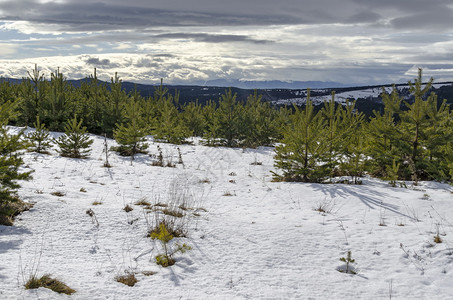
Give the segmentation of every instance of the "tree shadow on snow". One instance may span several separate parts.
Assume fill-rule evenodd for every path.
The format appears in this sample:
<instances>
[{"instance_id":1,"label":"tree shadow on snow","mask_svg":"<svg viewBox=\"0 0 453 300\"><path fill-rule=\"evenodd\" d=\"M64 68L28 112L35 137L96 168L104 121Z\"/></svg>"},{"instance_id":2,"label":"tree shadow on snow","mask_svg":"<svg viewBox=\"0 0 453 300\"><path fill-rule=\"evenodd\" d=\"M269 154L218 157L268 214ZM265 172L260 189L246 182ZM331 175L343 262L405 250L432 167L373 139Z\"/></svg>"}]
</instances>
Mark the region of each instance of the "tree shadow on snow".
<instances>
[{"instance_id":1,"label":"tree shadow on snow","mask_svg":"<svg viewBox=\"0 0 453 300\"><path fill-rule=\"evenodd\" d=\"M18 250L23 241L20 239L14 239L16 240L4 241L0 241L0 254L7 253L5 252L11 251Z\"/></svg>"},{"instance_id":2,"label":"tree shadow on snow","mask_svg":"<svg viewBox=\"0 0 453 300\"><path fill-rule=\"evenodd\" d=\"M387 203L383 201L386 197L392 197L391 195L382 191L378 191L358 185L332 184L309 184L315 190L319 190L327 196L333 199L338 197L341 198L345 198L354 197L360 200L366 206L371 209L382 208L390 211L401 216L407 217L412 220L416 220L411 216L407 215L407 214L400 211L400 206L393 204Z\"/></svg>"}]
</instances>

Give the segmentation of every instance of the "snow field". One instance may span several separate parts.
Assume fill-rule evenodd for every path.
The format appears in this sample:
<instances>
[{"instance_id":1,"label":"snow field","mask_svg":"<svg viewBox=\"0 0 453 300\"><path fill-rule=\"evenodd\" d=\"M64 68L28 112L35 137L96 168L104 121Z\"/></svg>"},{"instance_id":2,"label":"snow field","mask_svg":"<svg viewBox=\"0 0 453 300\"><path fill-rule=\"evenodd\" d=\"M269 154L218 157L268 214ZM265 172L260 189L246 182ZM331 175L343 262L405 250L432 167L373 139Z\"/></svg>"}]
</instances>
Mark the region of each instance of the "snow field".
<instances>
[{"instance_id":1,"label":"snow field","mask_svg":"<svg viewBox=\"0 0 453 300\"><path fill-rule=\"evenodd\" d=\"M149 154L157 156L157 144L162 148L164 159L177 163L179 146L184 164L176 164L175 168L150 166L154 158L140 154L132 164L129 158L110 153L109 160L113 168L104 168L103 137L92 136L95 140L90 157L84 161L59 157L54 150L51 155L24 154L25 165L35 170L32 180L23 183L19 193L22 199L36 203L33 209L22 214L12 227L0 227L0 299L337 299L341 298L370 299L408 299L452 299L453 219L453 188L446 184L423 182L418 187L392 188L384 181L363 177L363 185L285 183L272 181L271 171L275 171L272 148L245 149L211 148L203 146L195 138L194 145L161 144L150 140ZM162 251L161 245L145 235L159 212L133 204L143 198L152 204L167 203L183 194L193 210L185 211L189 237L174 239L189 244L193 250L176 256L176 265L164 269L155 263L154 257ZM40 275L49 273L77 291L72 296L60 295L47 289L25 290L22 283L34 272ZM337 272L345 264L339 260L351 250L356 275ZM138 282L133 288L116 282L114 278L127 272L135 272ZM86 213L89 208L93 211L100 226ZM443 243L433 243L438 230ZM123 209L127 204L134 208L128 214ZM150 276L143 275L148 271L157 272ZM317 211L321 206L326 212Z\"/></svg>"}]
</instances>

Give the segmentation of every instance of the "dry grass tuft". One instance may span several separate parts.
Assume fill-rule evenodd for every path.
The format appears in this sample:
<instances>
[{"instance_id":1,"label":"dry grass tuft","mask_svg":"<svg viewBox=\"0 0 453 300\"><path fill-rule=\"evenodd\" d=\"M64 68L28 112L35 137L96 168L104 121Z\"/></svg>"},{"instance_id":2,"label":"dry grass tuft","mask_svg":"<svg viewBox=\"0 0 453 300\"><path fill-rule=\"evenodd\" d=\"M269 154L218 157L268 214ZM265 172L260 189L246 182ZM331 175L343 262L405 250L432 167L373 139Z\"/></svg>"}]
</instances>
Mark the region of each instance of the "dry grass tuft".
<instances>
[{"instance_id":1,"label":"dry grass tuft","mask_svg":"<svg viewBox=\"0 0 453 300\"><path fill-rule=\"evenodd\" d=\"M76 292L76 291L68 286L64 283L54 278L51 278L49 274L45 274L40 278L35 277L37 276L32 276L25 284L25 289L36 289L40 287L48 288L49 289L55 292L70 295Z\"/></svg>"},{"instance_id":2,"label":"dry grass tuft","mask_svg":"<svg viewBox=\"0 0 453 300\"><path fill-rule=\"evenodd\" d=\"M146 198L142 198L140 199L134 203L135 205L144 206L151 206L151 204Z\"/></svg>"},{"instance_id":3,"label":"dry grass tuft","mask_svg":"<svg viewBox=\"0 0 453 300\"><path fill-rule=\"evenodd\" d=\"M138 281L136 278L134 273L128 273L124 275L119 275L115 277L115 279L116 281L129 286L131 287L135 285Z\"/></svg>"},{"instance_id":4,"label":"dry grass tuft","mask_svg":"<svg viewBox=\"0 0 453 300\"><path fill-rule=\"evenodd\" d=\"M207 183L208 184L212 182L207 178L203 178L205 179L201 179L200 178L199 183Z\"/></svg>"},{"instance_id":5,"label":"dry grass tuft","mask_svg":"<svg viewBox=\"0 0 453 300\"><path fill-rule=\"evenodd\" d=\"M185 215L184 214L176 210L170 209L163 209L162 212L166 215L172 216L174 217L181 218Z\"/></svg>"},{"instance_id":6,"label":"dry grass tuft","mask_svg":"<svg viewBox=\"0 0 453 300\"><path fill-rule=\"evenodd\" d=\"M435 235L437 236L434 236L434 242L437 243L442 243L442 240L439 235Z\"/></svg>"},{"instance_id":7,"label":"dry grass tuft","mask_svg":"<svg viewBox=\"0 0 453 300\"><path fill-rule=\"evenodd\" d=\"M9 226L13 226L14 218L22 212L30 210L33 206L33 204L29 203L23 201L17 197L13 197L10 201L6 201L1 204L0 205L0 225Z\"/></svg>"},{"instance_id":8,"label":"dry grass tuft","mask_svg":"<svg viewBox=\"0 0 453 300\"><path fill-rule=\"evenodd\" d=\"M143 271L142 274L146 276L151 276L157 274L157 272L151 271Z\"/></svg>"},{"instance_id":9,"label":"dry grass tuft","mask_svg":"<svg viewBox=\"0 0 453 300\"><path fill-rule=\"evenodd\" d=\"M51 195L59 197L61 197L65 196L65 193L64 193L60 191L54 191L56 192L52 192Z\"/></svg>"},{"instance_id":10,"label":"dry grass tuft","mask_svg":"<svg viewBox=\"0 0 453 300\"><path fill-rule=\"evenodd\" d=\"M9 226L13 226L14 222L14 218L13 217L8 215L4 215L0 214L0 225Z\"/></svg>"},{"instance_id":11,"label":"dry grass tuft","mask_svg":"<svg viewBox=\"0 0 453 300\"><path fill-rule=\"evenodd\" d=\"M124 211L128 213L129 212L133 210L133 206L132 208L129 204L127 205L123 208Z\"/></svg>"}]
</instances>

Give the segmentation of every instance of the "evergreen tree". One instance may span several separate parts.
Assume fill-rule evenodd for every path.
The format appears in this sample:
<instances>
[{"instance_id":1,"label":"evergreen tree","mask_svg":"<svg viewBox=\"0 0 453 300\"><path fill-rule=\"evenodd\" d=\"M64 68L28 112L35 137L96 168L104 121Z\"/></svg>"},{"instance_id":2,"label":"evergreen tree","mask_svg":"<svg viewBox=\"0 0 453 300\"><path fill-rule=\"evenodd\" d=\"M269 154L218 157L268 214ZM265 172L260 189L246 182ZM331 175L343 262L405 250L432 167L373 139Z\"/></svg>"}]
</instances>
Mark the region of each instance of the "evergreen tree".
<instances>
[{"instance_id":1,"label":"evergreen tree","mask_svg":"<svg viewBox=\"0 0 453 300\"><path fill-rule=\"evenodd\" d=\"M44 101L41 106L40 117L43 122L47 124L50 130L61 131L64 129L64 122L70 117L70 106L71 96L74 90L74 87L68 83L62 73L58 70L51 74L51 79L48 92Z\"/></svg>"},{"instance_id":2,"label":"evergreen tree","mask_svg":"<svg viewBox=\"0 0 453 300\"><path fill-rule=\"evenodd\" d=\"M340 151L342 142L346 133L344 129L344 125L342 128L342 114L343 110L342 106L335 102L335 92L332 92L330 102L325 101L323 106L320 111L326 123L325 129L327 146L326 157L326 163L325 167L329 172L329 177L331 178L334 176L341 157L341 153Z\"/></svg>"},{"instance_id":3,"label":"evergreen tree","mask_svg":"<svg viewBox=\"0 0 453 300\"><path fill-rule=\"evenodd\" d=\"M364 142L365 140L364 135L365 135L362 124L364 117L363 113L357 112L355 110L355 102L352 103L348 101L342 110L341 108L341 122L340 126L341 136L342 137L339 150L340 158L340 171L345 174L352 177L353 183L358 184L358 177L361 177L364 170L365 157L364 153L365 151Z\"/></svg>"},{"instance_id":4,"label":"evergreen tree","mask_svg":"<svg viewBox=\"0 0 453 300\"><path fill-rule=\"evenodd\" d=\"M437 97L434 93L430 96L434 98L431 103L431 107L428 112L428 117L429 123L425 130L425 137L423 146L426 150L425 165L425 171L429 176L429 178L442 181L449 180L453 177L450 173L453 166L452 148L453 140L453 117L449 105L446 104L446 100L444 100L438 108L437 105Z\"/></svg>"},{"instance_id":5,"label":"evergreen tree","mask_svg":"<svg viewBox=\"0 0 453 300\"><path fill-rule=\"evenodd\" d=\"M84 117L84 124L87 128L88 132L96 134L106 134L110 136L112 135L112 128L108 128L104 125L109 118L109 112L107 108L107 96L109 92L107 90L106 84L102 84L98 81L96 67L94 70L94 74L89 76L87 79L81 82L81 86L76 90L70 104L70 111L73 113Z\"/></svg>"},{"instance_id":6,"label":"evergreen tree","mask_svg":"<svg viewBox=\"0 0 453 300\"><path fill-rule=\"evenodd\" d=\"M220 144L219 139L220 124L216 114L217 105L214 101L210 100L203 108L202 113L204 121L206 124L206 128L203 135L204 143L209 146L214 146Z\"/></svg>"},{"instance_id":7,"label":"evergreen tree","mask_svg":"<svg viewBox=\"0 0 453 300\"><path fill-rule=\"evenodd\" d=\"M20 170L21 166L23 165L23 161L20 156L20 150L24 149L26 146L22 139L24 131L23 129L17 134L11 135L5 127L12 118L17 117L17 111L18 101L13 102L7 102L0 105L0 225L12 225L12 221L13 217L24 210L26 210L29 206L20 200L15 193L20 186L17 182L19 180L29 180L31 172L24 172Z\"/></svg>"},{"instance_id":8,"label":"evergreen tree","mask_svg":"<svg viewBox=\"0 0 453 300\"><path fill-rule=\"evenodd\" d=\"M206 128L206 121L203 115L203 107L196 101L194 102L190 102L183 107L182 119L185 126L187 127L192 136L202 137L204 133Z\"/></svg>"},{"instance_id":9,"label":"evergreen tree","mask_svg":"<svg viewBox=\"0 0 453 300\"><path fill-rule=\"evenodd\" d=\"M402 100L395 85L391 93L390 96L384 89L381 95L384 106L384 110L382 114L376 111L373 111L374 116L370 120L366 127L366 154L373 158L366 162L371 173L376 176L383 177L391 176L387 171L392 169L395 160L399 166L404 162L403 156L400 150L400 146L402 138L402 134L400 126L400 120L399 116Z\"/></svg>"},{"instance_id":10,"label":"evergreen tree","mask_svg":"<svg viewBox=\"0 0 453 300\"><path fill-rule=\"evenodd\" d=\"M66 157L77 158L84 158L88 157L93 140L89 139L89 135L87 132L86 127L82 126L83 120L78 121L76 115L74 115L74 118L67 121L65 125L65 134L61 136L55 140L59 147L59 152L62 156Z\"/></svg>"},{"instance_id":11,"label":"evergreen tree","mask_svg":"<svg viewBox=\"0 0 453 300\"><path fill-rule=\"evenodd\" d=\"M409 82L410 87L410 91L415 97L414 102L410 103L406 101L404 102L408 110L401 113L402 124L401 122L402 138L403 142L402 149L404 157L408 164L411 174L411 178L415 183L422 178L426 178L426 174L424 174L426 151L427 150L420 146L426 136L426 128L429 123L428 113L432 106L431 102L436 102L437 106L437 99L431 94L426 101L423 99L424 95L428 92L432 84L433 78L422 88L422 70L419 68L418 77L415 81L415 83Z\"/></svg>"},{"instance_id":12,"label":"evergreen tree","mask_svg":"<svg viewBox=\"0 0 453 300\"><path fill-rule=\"evenodd\" d=\"M276 111L271 107L269 102L262 102L262 95L258 95L256 89L253 94L248 96L244 111L244 116L241 124L241 128L240 132L244 134L244 139L241 145L246 147L271 146L278 135L278 131L276 117Z\"/></svg>"},{"instance_id":13,"label":"evergreen tree","mask_svg":"<svg viewBox=\"0 0 453 300\"><path fill-rule=\"evenodd\" d=\"M116 125L122 123L124 105L127 103L128 96L126 92L122 89L122 81L119 77L117 73L115 73L115 76L111 78L110 91L107 95L106 104L106 108L105 112L103 116L103 120L102 125L105 132L110 136L111 136Z\"/></svg>"},{"instance_id":14,"label":"evergreen tree","mask_svg":"<svg viewBox=\"0 0 453 300\"><path fill-rule=\"evenodd\" d=\"M27 139L31 142L31 147L30 145L29 150L39 153L48 153L47 149L51 148L50 135L44 124L40 122L39 116L36 116L36 122L32 125L34 125L35 131L32 132L27 135Z\"/></svg>"},{"instance_id":15,"label":"evergreen tree","mask_svg":"<svg viewBox=\"0 0 453 300\"><path fill-rule=\"evenodd\" d=\"M284 137L281 144L276 147L275 166L283 171L283 175L279 176L274 173L278 178L287 181L320 182L330 174L325 164L325 154L328 147L324 132L325 123L321 113L316 114L310 96L310 89L307 92L307 100L305 108L301 109L294 105L295 113L290 117L291 121L290 125L286 127L283 133Z\"/></svg>"},{"instance_id":16,"label":"evergreen tree","mask_svg":"<svg viewBox=\"0 0 453 300\"><path fill-rule=\"evenodd\" d=\"M163 87L162 80L161 85L155 90L154 100L156 103L156 117L153 119L154 123L152 127L152 135L158 140L175 144L179 144L184 143L186 139L190 134L188 129L183 122L178 109L179 103L179 93L176 91L174 96L168 93L168 89Z\"/></svg>"},{"instance_id":17,"label":"evergreen tree","mask_svg":"<svg viewBox=\"0 0 453 300\"><path fill-rule=\"evenodd\" d=\"M131 99L125 109L125 122L121 124L117 124L117 128L114 132L114 138L120 146L112 148L116 151L125 156L131 156L131 159L134 160L135 154L144 152L148 147L145 136L149 133L149 128L142 118L140 104L132 99Z\"/></svg>"},{"instance_id":18,"label":"evergreen tree","mask_svg":"<svg viewBox=\"0 0 453 300\"><path fill-rule=\"evenodd\" d=\"M33 70L27 72L28 76L27 78L24 78L19 86L19 95L24 100L20 108L21 114L19 117L19 121L26 126L30 126L36 120L36 116L42 111L42 106L45 101L49 87L49 85L44 76L39 70L36 64Z\"/></svg>"},{"instance_id":19,"label":"evergreen tree","mask_svg":"<svg viewBox=\"0 0 453 300\"><path fill-rule=\"evenodd\" d=\"M215 117L217 118L218 126L218 137L223 140L224 144L228 147L239 145L244 136L244 127L242 127L243 115L244 110L242 104L237 102L237 93L233 94L231 88L227 90L222 94L219 100L219 104Z\"/></svg>"}]
</instances>

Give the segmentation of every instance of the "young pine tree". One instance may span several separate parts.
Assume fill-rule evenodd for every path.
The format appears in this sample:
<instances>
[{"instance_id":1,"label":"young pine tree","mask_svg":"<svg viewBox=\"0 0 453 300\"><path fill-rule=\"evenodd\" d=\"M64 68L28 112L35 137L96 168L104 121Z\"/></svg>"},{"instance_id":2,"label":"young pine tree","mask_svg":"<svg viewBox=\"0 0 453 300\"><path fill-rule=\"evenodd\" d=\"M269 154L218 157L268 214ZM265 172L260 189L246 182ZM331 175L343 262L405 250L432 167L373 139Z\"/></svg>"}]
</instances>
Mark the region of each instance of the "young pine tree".
<instances>
[{"instance_id":1,"label":"young pine tree","mask_svg":"<svg viewBox=\"0 0 453 300\"><path fill-rule=\"evenodd\" d=\"M262 102L262 95L258 95L256 89L253 94L248 96L244 111L244 117L242 121L241 131L244 135L244 139L242 142L242 146L255 148L259 146L269 146L273 144L278 135L277 120L277 111L271 107L269 102Z\"/></svg>"},{"instance_id":2,"label":"young pine tree","mask_svg":"<svg viewBox=\"0 0 453 300\"><path fill-rule=\"evenodd\" d=\"M23 161L20 156L20 150L25 149L26 145L22 138L24 130L14 135L9 134L7 129L5 127L10 119L15 118L18 104L17 100L16 102L7 102L0 105L0 225L12 225L13 217L24 210L26 210L29 206L21 201L17 196L15 192L20 187L17 181L20 180L29 180L31 172L22 172L19 168L23 165Z\"/></svg>"},{"instance_id":3,"label":"young pine tree","mask_svg":"<svg viewBox=\"0 0 453 300\"><path fill-rule=\"evenodd\" d=\"M216 115L217 106L215 102L210 100L203 108L202 111L203 118L205 122L206 126L203 136L205 144L209 146L214 146L220 144L219 137L220 126L219 121Z\"/></svg>"},{"instance_id":4,"label":"young pine tree","mask_svg":"<svg viewBox=\"0 0 453 300\"><path fill-rule=\"evenodd\" d=\"M203 106L197 102L189 102L188 104L184 105L182 115L182 119L185 125L186 125L192 136L200 137L203 136L207 124L203 115Z\"/></svg>"},{"instance_id":5,"label":"young pine tree","mask_svg":"<svg viewBox=\"0 0 453 300\"><path fill-rule=\"evenodd\" d=\"M119 152L122 156L131 156L131 159L134 160L136 153L143 153L148 147L145 136L149 133L149 126L144 121L141 114L140 104L133 99L125 106L125 117L126 121L121 124L117 124L117 128L114 132L114 138L120 146L112 149Z\"/></svg>"},{"instance_id":6,"label":"young pine tree","mask_svg":"<svg viewBox=\"0 0 453 300\"><path fill-rule=\"evenodd\" d=\"M450 174L453 166L453 151L452 147L453 141L453 115L445 99L438 108L437 103L437 95L433 94L434 101L431 102L431 108L428 112L429 123L425 130L425 138L423 146L426 148L425 171L429 176L430 179L442 181L451 180L453 174Z\"/></svg>"},{"instance_id":7,"label":"young pine tree","mask_svg":"<svg viewBox=\"0 0 453 300\"><path fill-rule=\"evenodd\" d=\"M237 102L237 93L233 94L231 88L222 94L219 100L219 105L216 111L215 118L216 116L218 127L218 138L220 138L227 147L231 147L239 145L244 136L244 131L243 121L244 109L241 103Z\"/></svg>"},{"instance_id":8,"label":"young pine tree","mask_svg":"<svg viewBox=\"0 0 453 300\"><path fill-rule=\"evenodd\" d=\"M397 88L393 86L392 94L388 94L383 87L382 98L384 105L384 111L381 113L377 111L373 111L374 115L366 125L365 131L366 139L365 144L366 150L366 154L373 158L366 162L370 171L373 175L386 178L390 175L387 171L393 167L394 161L399 165L404 162L401 150L402 133L401 133L399 116L400 108L403 98L400 97Z\"/></svg>"},{"instance_id":9,"label":"young pine tree","mask_svg":"<svg viewBox=\"0 0 453 300\"><path fill-rule=\"evenodd\" d=\"M49 132L46 128L44 124L40 122L39 116L36 117L36 122L33 124L36 130L32 132L27 135L27 139L30 141L31 145L29 148L29 150L39 153L43 153L47 154L50 152L46 151L52 147L50 140L50 137Z\"/></svg>"},{"instance_id":10,"label":"young pine tree","mask_svg":"<svg viewBox=\"0 0 453 300\"><path fill-rule=\"evenodd\" d=\"M357 178L362 176L364 169L364 163L365 159L364 150L364 136L365 136L362 124L363 124L363 113L355 112L355 102L351 103L347 101L345 106L341 111L341 126L342 138L339 151L340 157L340 170L342 173L351 177L354 184L359 183Z\"/></svg>"},{"instance_id":11,"label":"young pine tree","mask_svg":"<svg viewBox=\"0 0 453 300\"><path fill-rule=\"evenodd\" d=\"M326 123L326 128L325 126L326 134L327 149L326 154L326 162L325 167L329 174L330 179L334 176L338 166L341 156L340 149L344 138L346 133L343 126L341 126L342 122L341 123L343 109L342 105L335 103L335 92L332 92L330 102L325 101L323 106L320 112L322 115Z\"/></svg>"},{"instance_id":12,"label":"young pine tree","mask_svg":"<svg viewBox=\"0 0 453 300\"><path fill-rule=\"evenodd\" d=\"M90 151L91 144L94 142L90 139L86 129L82 124L83 120L78 121L76 115L74 115L74 118L67 121L65 125L65 134L61 136L55 140L59 147L59 152L62 156L66 157L77 158L87 158Z\"/></svg>"},{"instance_id":13,"label":"young pine tree","mask_svg":"<svg viewBox=\"0 0 453 300\"><path fill-rule=\"evenodd\" d=\"M313 104L310 99L310 92L308 89L306 106L303 110L294 105L295 112L291 117L290 124L284 129L282 144L276 147L275 166L283 171L283 176L276 175L278 179L289 181L316 182L322 181L330 172L325 167L325 156L328 146L325 136L325 123L321 113L315 113Z\"/></svg>"},{"instance_id":14,"label":"young pine tree","mask_svg":"<svg viewBox=\"0 0 453 300\"><path fill-rule=\"evenodd\" d=\"M186 139L190 134L189 130L183 121L178 109L179 105L179 93L176 91L174 96L168 93L168 89L163 87L163 82L155 91L154 100L156 104L157 116L153 119L154 123L152 127L152 133L156 139L166 142L176 144L184 143Z\"/></svg>"}]
</instances>

